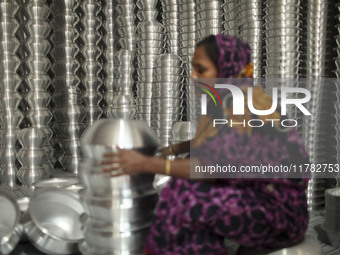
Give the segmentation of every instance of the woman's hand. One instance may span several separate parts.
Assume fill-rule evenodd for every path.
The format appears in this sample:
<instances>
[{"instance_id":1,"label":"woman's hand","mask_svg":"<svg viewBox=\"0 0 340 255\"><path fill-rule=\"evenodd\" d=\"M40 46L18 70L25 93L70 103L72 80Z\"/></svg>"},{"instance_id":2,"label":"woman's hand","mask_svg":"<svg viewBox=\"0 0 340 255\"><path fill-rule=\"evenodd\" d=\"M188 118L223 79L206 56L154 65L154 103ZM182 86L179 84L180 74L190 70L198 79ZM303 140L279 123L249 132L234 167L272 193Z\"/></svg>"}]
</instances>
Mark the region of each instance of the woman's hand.
<instances>
[{"instance_id":1,"label":"woman's hand","mask_svg":"<svg viewBox=\"0 0 340 255\"><path fill-rule=\"evenodd\" d=\"M157 153L158 157L163 158L167 158L167 156L172 155L173 155L173 148L171 144L170 146L159 149Z\"/></svg>"},{"instance_id":2,"label":"woman's hand","mask_svg":"<svg viewBox=\"0 0 340 255\"><path fill-rule=\"evenodd\" d=\"M148 162L150 157L145 156L137 151L120 149L119 148L118 152L113 153L108 153L103 155L103 159L100 163L100 165L104 166L102 172L110 172L114 175L116 175L114 172L121 174L131 174L140 173L144 171Z\"/></svg>"}]
</instances>

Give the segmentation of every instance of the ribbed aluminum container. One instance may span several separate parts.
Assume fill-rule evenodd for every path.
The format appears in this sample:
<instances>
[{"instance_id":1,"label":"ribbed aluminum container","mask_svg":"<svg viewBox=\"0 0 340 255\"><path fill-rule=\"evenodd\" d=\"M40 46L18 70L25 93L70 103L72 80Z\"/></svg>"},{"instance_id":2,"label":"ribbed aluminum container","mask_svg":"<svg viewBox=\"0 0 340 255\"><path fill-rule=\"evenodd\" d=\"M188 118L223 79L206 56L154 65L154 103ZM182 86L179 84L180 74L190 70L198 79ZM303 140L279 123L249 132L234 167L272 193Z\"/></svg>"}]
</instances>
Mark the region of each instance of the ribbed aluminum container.
<instances>
[{"instance_id":1,"label":"ribbed aluminum container","mask_svg":"<svg viewBox=\"0 0 340 255\"><path fill-rule=\"evenodd\" d=\"M51 31L51 26L47 21L50 11L46 1L32 0L23 5L21 11L26 18L23 24L25 39L23 43L25 51L25 56L22 67L23 79L28 86L29 92L25 96L25 102L27 106L24 112L24 114L28 121L30 128L44 131L47 137L52 133L50 125L53 116L47 105L52 98L47 91L51 81L48 72L51 67L51 63L47 55L50 49L50 45L48 41L48 37ZM55 162L54 155L54 150L48 138L42 147L34 147L30 140L20 149L17 155L18 160L21 166L18 172L18 178L22 185L31 187L35 181L49 177L52 171Z\"/></svg>"},{"instance_id":2,"label":"ribbed aluminum container","mask_svg":"<svg viewBox=\"0 0 340 255\"><path fill-rule=\"evenodd\" d=\"M1 53L0 60L0 80L1 84L0 93L0 119L1 135L0 144L1 148L0 165L0 183L13 188L16 183L17 176L16 155L16 145L19 129L19 125L22 120L22 115L18 107L21 102L22 97L17 91L21 81L20 78L16 72L18 70L20 63L20 59L15 55L20 45L18 40L14 35L18 31L19 25L15 17L19 9L19 7L16 2L10 1L2 1L0 7L1 16L0 19L1 22L0 27L1 31L0 38L0 49Z\"/></svg>"}]
</instances>

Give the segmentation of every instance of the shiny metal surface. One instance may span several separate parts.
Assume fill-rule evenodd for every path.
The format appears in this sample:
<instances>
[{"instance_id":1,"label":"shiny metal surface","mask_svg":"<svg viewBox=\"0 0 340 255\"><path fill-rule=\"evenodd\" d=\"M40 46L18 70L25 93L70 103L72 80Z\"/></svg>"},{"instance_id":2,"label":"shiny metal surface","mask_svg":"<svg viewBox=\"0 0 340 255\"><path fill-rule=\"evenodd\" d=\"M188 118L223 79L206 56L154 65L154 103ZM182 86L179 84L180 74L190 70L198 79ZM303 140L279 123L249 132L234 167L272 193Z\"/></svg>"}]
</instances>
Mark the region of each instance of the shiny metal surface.
<instances>
[{"instance_id":1,"label":"shiny metal surface","mask_svg":"<svg viewBox=\"0 0 340 255\"><path fill-rule=\"evenodd\" d=\"M81 181L89 192L95 196L103 196L107 197L116 196L122 197L126 196L131 197L140 196L144 194L152 191L152 184L154 177L152 174L127 175L115 176L114 178L110 178L110 173L102 173L103 167L99 166L97 161L84 160L81 164L80 168L79 175Z\"/></svg>"},{"instance_id":2,"label":"shiny metal surface","mask_svg":"<svg viewBox=\"0 0 340 255\"><path fill-rule=\"evenodd\" d=\"M79 179L75 178L62 178L58 177L60 178L54 178L43 180L41 180L33 184L35 190L50 188L67 188L78 183L79 183Z\"/></svg>"},{"instance_id":3,"label":"shiny metal surface","mask_svg":"<svg viewBox=\"0 0 340 255\"><path fill-rule=\"evenodd\" d=\"M119 233L109 232L105 232L101 230L97 229L91 229L85 226L84 229L84 234L86 242L91 246L94 247L109 249L126 250L130 250L130 249L134 250L139 248L142 249L144 245L148 232L149 234L149 227L142 229L130 232L126 232L126 235L122 235Z\"/></svg>"},{"instance_id":4,"label":"shiny metal surface","mask_svg":"<svg viewBox=\"0 0 340 255\"><path fill-rule=\"evenodd\" d=\"M78 251L78 244L84 237L79 219L80 215L84 214L84 208L75 195L69 191L58 189L44 189L34 193L30 200L28 212L29 213L30 221L25 226L25 232L30 240L36 248L48 254L71 254Z\"/></svg>"},{"instance_id":5,"label":"shiny metal surface","mask_svg":"<svg viewBox=\"0 0 340 255\"><path fill-rule=\"evenodd\" d=\"M141 220L153 214L153 211L157 203L158 199L158 194L153 190L138 197L131 198L126 196L122 197L115 196L109 197L99 196L95 197L91 194L86 194L85 190L80 191L79 195L86 212L91 218L108 222L131 222Z\"/></svg>"},{"instance_id":6,"label":"shiny metal surface","mask_svg":"<svg viewBox=\"0 0 340 255\"><path fill-rule=\"evenodd\" d=\"M82 148L85 156L100 160L104 152L115 151L119 145L119 147L125 149L141 149L146 148L150 156L154 154L158 145L157 138L152 129L146 126L145 122L134 120L110 119L96 120L94 124L87 129L81 139Z\"/></svg>"},{"instance_id":7,"label":"shiny metal surface","mask_svg":"<svg viewBox=\"0 0 340 255\"><path fill-rule=\"evenodd\" d=\"M24 228L20 225L20 220L21 214L20 209L15 198L4 192L0 192L0 206L1 210L0 219L0 252L5 255L10 254L20 240Z\"/></svg>"},{"instance_id":8,"label":"shiny metal surface","mask_svg":"<svg viewBox=\"0 0 340 255\"><path fill-rule=\"evenodd\" d=\"M339 224L339 217L340 212L339 208L340 200L340 188L334 188L330 189L325 190L325 220L324 227L328 230L334 233L340 233Z\"/></svg>"},{"instance_id":9,"label":"shiny metal surface","mask_svg":"<svg viewBox=\"0 0 340 255\"><path fill-rule=\"evenodd\" d=\"M79 244L79 248L80 252L84 255L144 255L144 252L141 252L140 249L135 251L129 250L120 250L106 249L94 247L92 247L85 241L83 241L83 242Z\"/></svg>"},{"instance_id":10,"label":"shiny metal surface","mask_svg":"<svg viewBox=\"0 0 340 255\"><path fill-rule=\"evenodd\" d=\"M27 148L31 147L40 148L44 146L49 140L52 136L46 132L46 130L39 128L23 128L18 134L18 140L22 146L23 148Z\"/></svg>"},{"instance_id":11,"label":"shiny metal surface","mask_svg":"<svg viewBox=\"0 0 340 255\"><path fill-rule=\"evenodd\" d=\"M27 166L22 166L17 173L17 177L23 186L28 187L32 187L32 185L36 182L40 180L45 179L49 177L49 172L48 174L43 166L34 166L34 168L26 167Z\"/></svg>"},{"instance_id":12,"label":"shiny metal surface","mask_svg":"<svg viewBox=\"0 0 340 255\"><path fill-rule=\"evenodd\" d=\"M185 141L194 138L196 131L196 126L194 122L184 121L180 122L178 122L174 124L171 130L172 140L179 141Z\"/></svg>"}]
</instances>

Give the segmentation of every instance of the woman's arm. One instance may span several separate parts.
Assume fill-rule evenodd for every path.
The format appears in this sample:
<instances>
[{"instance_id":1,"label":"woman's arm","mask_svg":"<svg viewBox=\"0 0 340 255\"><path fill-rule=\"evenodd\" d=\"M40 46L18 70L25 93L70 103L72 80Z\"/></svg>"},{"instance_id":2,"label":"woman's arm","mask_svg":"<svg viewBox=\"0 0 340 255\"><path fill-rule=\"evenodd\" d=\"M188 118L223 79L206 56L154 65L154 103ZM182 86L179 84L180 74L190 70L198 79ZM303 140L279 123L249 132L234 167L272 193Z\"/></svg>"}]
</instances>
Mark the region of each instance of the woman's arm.
<instances>
[{"instance_id":1,"label":"woman's arm","mask_svg":"<svg viewBox=\"0 0 340 255\"><path fill-rule=\"evenodd\" d=\"M122 171L123 174L146 173L153 173L166 174L173 177L178 178L190 179L190 163L192 159L180 159L172 161L160 158L146 156L136 151L130 150L121 150L116 153L109 153L103 155L103 159L100 164L103 166L103 172L107 172Z\"/></svg>"},{"instance_id":2,"label":"woman's arm","mask_svg":"<svg viewBox=\"0 0 340 255\"><path fill-rule=\"evenodd\" d=\"M159 150L160 156L161 157L165 158L170 155L178 155L184 153L188 153L190 150L190 144L191 140L187 141L171 145L167 147L163 148Z\"/></svg>"}]
</instances>

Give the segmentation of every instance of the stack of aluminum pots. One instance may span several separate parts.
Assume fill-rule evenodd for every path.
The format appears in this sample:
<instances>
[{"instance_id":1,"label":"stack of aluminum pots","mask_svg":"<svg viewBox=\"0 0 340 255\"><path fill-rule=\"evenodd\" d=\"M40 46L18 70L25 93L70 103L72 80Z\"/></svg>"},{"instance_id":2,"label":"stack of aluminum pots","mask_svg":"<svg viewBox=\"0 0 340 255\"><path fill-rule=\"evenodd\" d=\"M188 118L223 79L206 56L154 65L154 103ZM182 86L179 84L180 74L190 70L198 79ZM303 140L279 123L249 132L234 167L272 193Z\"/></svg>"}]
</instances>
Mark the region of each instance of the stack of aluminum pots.
<instances>
[{"instance_id":1,"label":"stack of aluminum pots","mask_svg":"<svg viewBox=\"0 0 340 255\"><path fill-rule=\"evenodd\" d=\"M237 7L237 0L224 0L224 4L222 5L224 21L223 20L223 25L224 29L223 34L228 35L234 36L238 37L239 33L238 32L237 11L236 13Z\"/></svg>"},{"instance_id":2,"label":"stack of aluminum pots","mask_svg":"<svg viewBox=\"0 0 340 255\"><path fill-rule=\"evenodd\" d=\"M322 79L315 78L307 80L306 88L311 91L311 100L304 106L310 111L311 115L309 116L305 116L303 120L303 127L302 134L303 140L311 162L312 164L321 163L327 163L323 161L327 158L327 148L328 144L324 143L324 138L327 133L324 133L326 127L327 129L328 122L322 121L322 117L325 113L323 111L323 107L326 93L328 88ZM324 208L324 202L325 180L313 176L309 182L307 191L308 207L310 211L316 211Z\"/></svg>"},{"instance_id":3,"label":"stack of aluminum pots","mask_svg":"<svg viewBox=\"0 0 340 255\"><path fill-rule=\"evenodd\" d=\"M336 44L332 38L328 37L334 30L335 22L334 16L336 15L336 11L334 7L334 1L311 0L307 2L303 2L302 9L307 10L307 14L303 15L303 23L304 27L303 34L303 53L301 57L301 76L309 78L312 77L332 77L335 67L333 56L334 56L333 50L336 46Z\"/></svg>"},{"instance_id":4,"label":"stack of aluminum pots","mask_svg":"<svg viewBox=\"0 0 340 255\"><path fill-rule=\"evenodd\" d=\"M169 40L169 48L171 53L175 54L179 54L179 15L177 3L177 0L161 0L162 10L162 24L165 26L166 30Z\"/></svg>"},{"instance_id":5,"label":"stack of aluminum pots","mask_svg":"<svg viewBox=\"0 0 340 255\"><path fill-rule=\"evenodd\" d=\"M106 63L104 67L104 70L106 74L105 84L106 88L106 93L104 94L104 98L107 104L107 108L104 110L106 117L112 117L112 101L115 94L114 81L114 73L115 67L114 63L115 43L115 20L114 16L115 8L113 1L108 1L105 10L106 21L105 21L104 25L106 32L106 34L104 38L106 46L106 49L104 53L106 59Z\"/></svg>"},{"instance_id":6,"label":"stack of aluminum pots","mask_svg":"<svg viewBox=\"0 0 340 255\"><path fill-rule=\"evenodd\" d=\"M137 16L139 21L140 22L150 20L156 20L156 19L158 15L158 11L156 8L158 0L138 0L136 1L136 5L138 8Z\"/></svg>"},{"instance_id":7,"label":"stack of aluminum pots","mask_svg":"<svg viewBox=\"0 0 340 255\"><path fill-rule=\"evenodd\" d=\"M18 153L17 157L22 166L18 172L18 178L23 185L27 186L31 186L33 182L49 176L54 166L53 156L54 150L49 141L53 133L49 126L52 119L52 114L48 108L51 97L47 91L47 89L50 84L50 79L48 74L51 64L47 56L50 49L50 45L47 39L51 30L50 26L46 21L50 13L50 11L46 1L40 0L31 0L24 4L22 10L22 15L27 15L23 30L24 28L25 39L24 44L26 56L24 60L24 66L22 71L24 75L23 79L28 88L29 92L25 96L24 100L28 107L26 113L26 117L32 128L37 130L32 132L33 134L44 132L45 136L39 134L39 140L49 139L44 143L38 143L44 147L37 147L35 140L29 140L21 149ZM28 134L32 131L22 131Z\"/></svg>"},{"instance_id":8,"label":"stack of aluminum pots","mask_svg":"<svg viewBox=\"0 0 340 255\"><path fill-rule=\"evenodd\" d=\"M55 91L52 98L55 107L53 111L54 115L54 132L64 153L59 159L62 166L65 170L73 174L77 174L79 170L79 165L81 158L81 153L79 139L85 128L83 121L85 117L85 109L83 105L81 90L78 88L80 81L76 74L80 65L76 56L79 52L78 47L74 41L79 38L79 34L74 26L80 21L74 11L78 6L78 2L73 2L62 0L54 1L52 8L54 18L52 22L52 26L54 30L53 41L55 44L51 54L55 60L52 66L52 69L55 75L52 81L52 85Z\"/></svg>"},{"instance_id":9,"label":"stack of aluminum pots","mask_svg":"<svg viewBox=\"0 0 340 255\"><path fill-rule=\"evenodd\" d=\"M101 54L101 50L97 44L101 40L101 36L98 30L101 25L101 21L98 15L101 6L97 0L84 0L81 5L84 14L82 17L82 25L85 27L81 34L84 45L81 51L85 61L82 64L82 68L85 73L82 79L82 83L86 90L83 95L84 96L86 111L85 126L92 125L93 122L101 117L103 111L99 104L103 97L99 90L102 84L102 81L98 74L102 71L102 64L98 60Z\"/></svg>"},{"instance_id":10,"label":"stack of aluminum pots","mask_svg":"<svg viewBox=\"0 0 340 255\"><path fill-rule=\"evenodd\" d=\"M266 45L266 64L265 68L266 74L266 78L297 78L299 74L300 40L300 0L288 0L283 2L279 2L274 0L267 0L265 11L266 12L265 19L266 37L265 41Z\"/></svg>"},{"instance_id":11,"label":"stack of aluminum pots","mask_svg":"<svg viewBox=\"0 0 340 255\"><path fill-rule=\"evenodd\" d=\"M195 35L196 37L195 28L195 13L194 8L195 4L194 0L187 0L189 1L182 0L178 0L179 20L179 53L183 61L187 63L189 69L191 60L194 53L195 43Z\"/></svg>"},{"instance_id":12,"label":"stack of aluminum pots","mask_svg":"<svg viewBox=\"0 0 340 255\"><path fill-rule=\"evenodd\" d=\"M154 69L154 80L152 90L152 108L151 125L154 129L159 137L161 146L167 146L170 144L171 136L171 129L174 123L181 120L184 116L185 92L185 80L183 64L180 57L174 54L163 54L156 58Z\"/></svg>"},{"instance_id":13,"label":"stack of aluminum pots","mask_svg":"<svg viewBox=\"0 0 340 255\"><path fill-rule=\"evenodd\" d=\"M101 119L96 122L86 130L81 140L83 151L86 158L82 164L82 168L79 174L81 180L86 188L79 193L80 198L85 210L85 214L82 219L84 238L84 243L80 245L81 254L143 254L143 249L153 218L154 209L158 200L158 196L152 185L154 177L154 174L142 174L111 176L114 172L111 173L103 172L103 166L99 166L99 162L102 158L102 153L110 151L115 152L117 147L125 149L131 149L138 148L139 152L149 156L153 156L157 147L157 137L152 131L144 122L118 119ZM123 137L129 137L132 139L120 139Z\"/></svg>"},{"instance_id":14,"label":"stack of aluminum pots","mask_svg":"<svg viewBox=\"0 0 340 255\"><path fill-rule=\"evenodd\" d=\"M137 109L133 95L132 88L134 84L134 76L133 78L134 70L133 62L134 60L134 52L125 49L121 49L115 53L114 58L114 64L116 68L114 74L115 76L114 85L117 90L118 95L113 98L113 104L112 113L114 117L126 119L133 119L136 117Z\"/></svg>"},{"instance_id":15,"label":"stack of aluminum pots","mask_svg":"<svg viewBox=\"0 0 340 255\"><path fill-rule=\"evenodd\" d=\"M196 36L196 42L200 41L207 36L214 34L218 34L222 32L223 28L222 24L223 20L222 13L223 13L222 6L223 2L220 0L195 0L195 14Z\"/></svg>"},{"instance_id":16,"label":"stack of aluminum pots","mask_svg":"<svg viewBox=\"0 0 340 255\"><path fill-rule=\"evenodd\" d=\"M252 49L252 60L254 67L254 78L260 78L262 75L262 59L263 35L263 31L262 0L237 0L237 21L239 33L239 38L249 43L249 44Z\"/></svg>"},{"instance_id":17,"label":"stack of aluminum pots","mask_svg":"<svg viewBox=\"0 0 340 255\"><path fill-rule=\"evenodd\" d=\"M335 72L338 79L339 77L340 79L340 25L337 25L338 33L335 38L335 40L337 44L336 51L337 51L336 66L337 67ZM339 4L337 4L338 11L337 20L338 18L338 23L340 23L340 2Z\"/></svg>"},{"instance_id":18,"label":"stack of aluminum pots","mask_svg":"<svg viewBox=\"0 0 340 255\"><path fill-rule=\"evenodd\" d=\"M336 132L333 127L334 111L336 111L333 106L336 99L332 99L333 95L332 90L336 88L321 77L333 77L334 64L332 51L335 46L335 42L327 37L334 32L334 23L335 9L332 1L327 1L311 0L303 4L303 10L307 11L303 17L304 30L303 39L303 54L301 57L301 76L309 79L305 86L311 93L311 101L308 103L311 116L305 116L302 132L303 138L312 163L329 163L335 161L330 157L335 153L331 152L333 146L331 146L334 141L333 136ZM313 192L308 192L308 203L310 210L322 210L325 202L324 194L325 186L324 180L318 178L314 173L309 184L308 190Z\"/></svg>"},{"instance_id":19,"label":"stack of aluminum pots","mask_svg":"<svg viewBox=\"0 0 340 255\"><path fill-rule=\"evenodd\" d=\"M152 92L153 70L155 58L159 55L165 52L167 45L167 40L165 27L155 19L156 14L151 14L156 12L154 5L154 1L145 0L141 0L137 6L145 9L139 10L138 15L146 19L147 17L147 20L140 22L137 26L136 32L137 50L137 77L138 75L137 84L137 95L138 119L143 120L151 127L151 102Z\"/></svg>"},{"instance_id":20,"label":"stack of aluminum pots","mask_svg":"<svg viewBox=\"0 0 340 255\"><path fill-rule=\"evenodd\" d=\"M0 30L1 28L0 41L0 80L1 84L0 91L0 124L1 128L0 143L0 161L1 165L0 170L0 183L8 185L12 187L15 185L16 181L17 168L15 163L16 157L16 150L15 146L17 139L19 125L22 119L22 115L18 108L18 106L21 100L21 97L17 90L21 82L19 77L16 72L20 62L16 54L20 44L15 36L15 34L19 26L14 16L18 9L18 5L13 1L7 0L0 3L1 21Z\"/></svg>"},{"instance_id":21,"label":"stack of aluminum pots","mask_svg":"<svg viewBox=\"0 0 340 255\"><path fill-rule=\"evenodd\" d=\"M135 52L136 48L135 25L135 21L134 6L135 6L132 0L119 0L115 9L117 15L116 20L118 36L118 44L119 48L127 49L133 52Z\"/></svg>"},{"instance_id":22,"label":"stack of aluminum pots","mask_svg":"<svg viewBox=\"0 0 340 255\"><path fill-rule=\"evenodd\" d=\"M265 86L271 95L271 87L276 86L285 86L289 83L288 87L297 87L298 83L297 78L299 77L300 51L301 53L300 44L300 9L300 0L288 0L284 2L280 2L273 0L266 0L265 17L265 47L266 51L265 72L265 76L269 82ZM292 105L287 107L288 115L298 121L299 132L302 125L302 117L299 110ZM286 80L274 82L270 78L277 79L281 78ZM291 79L288 83L287 79Z\"/></svg>"},{"instance_id":23,"label":"stack of aluminum pots","mask_svg":"<svg viewBox=\"0 0 340 255\"><path fill-rule=\"evenodd\" d=\"M340 99L340 81L337 81L336 86L336 98L337 102L335 105L336 114L335 112L336 123L335 127L336 129L336 137L337 163L339 163L340 165L340 109L339 105ZM336 70L336 74L337 78L340 78L340 27L339 25L337 26L338 30L338 34L335 39L336 39L337 46L336 51L337 51L336 66L337 66ZM340 3L337 5L338 9L338 15L337 17L340 24Z\"/></svg>"}]
</instances>

